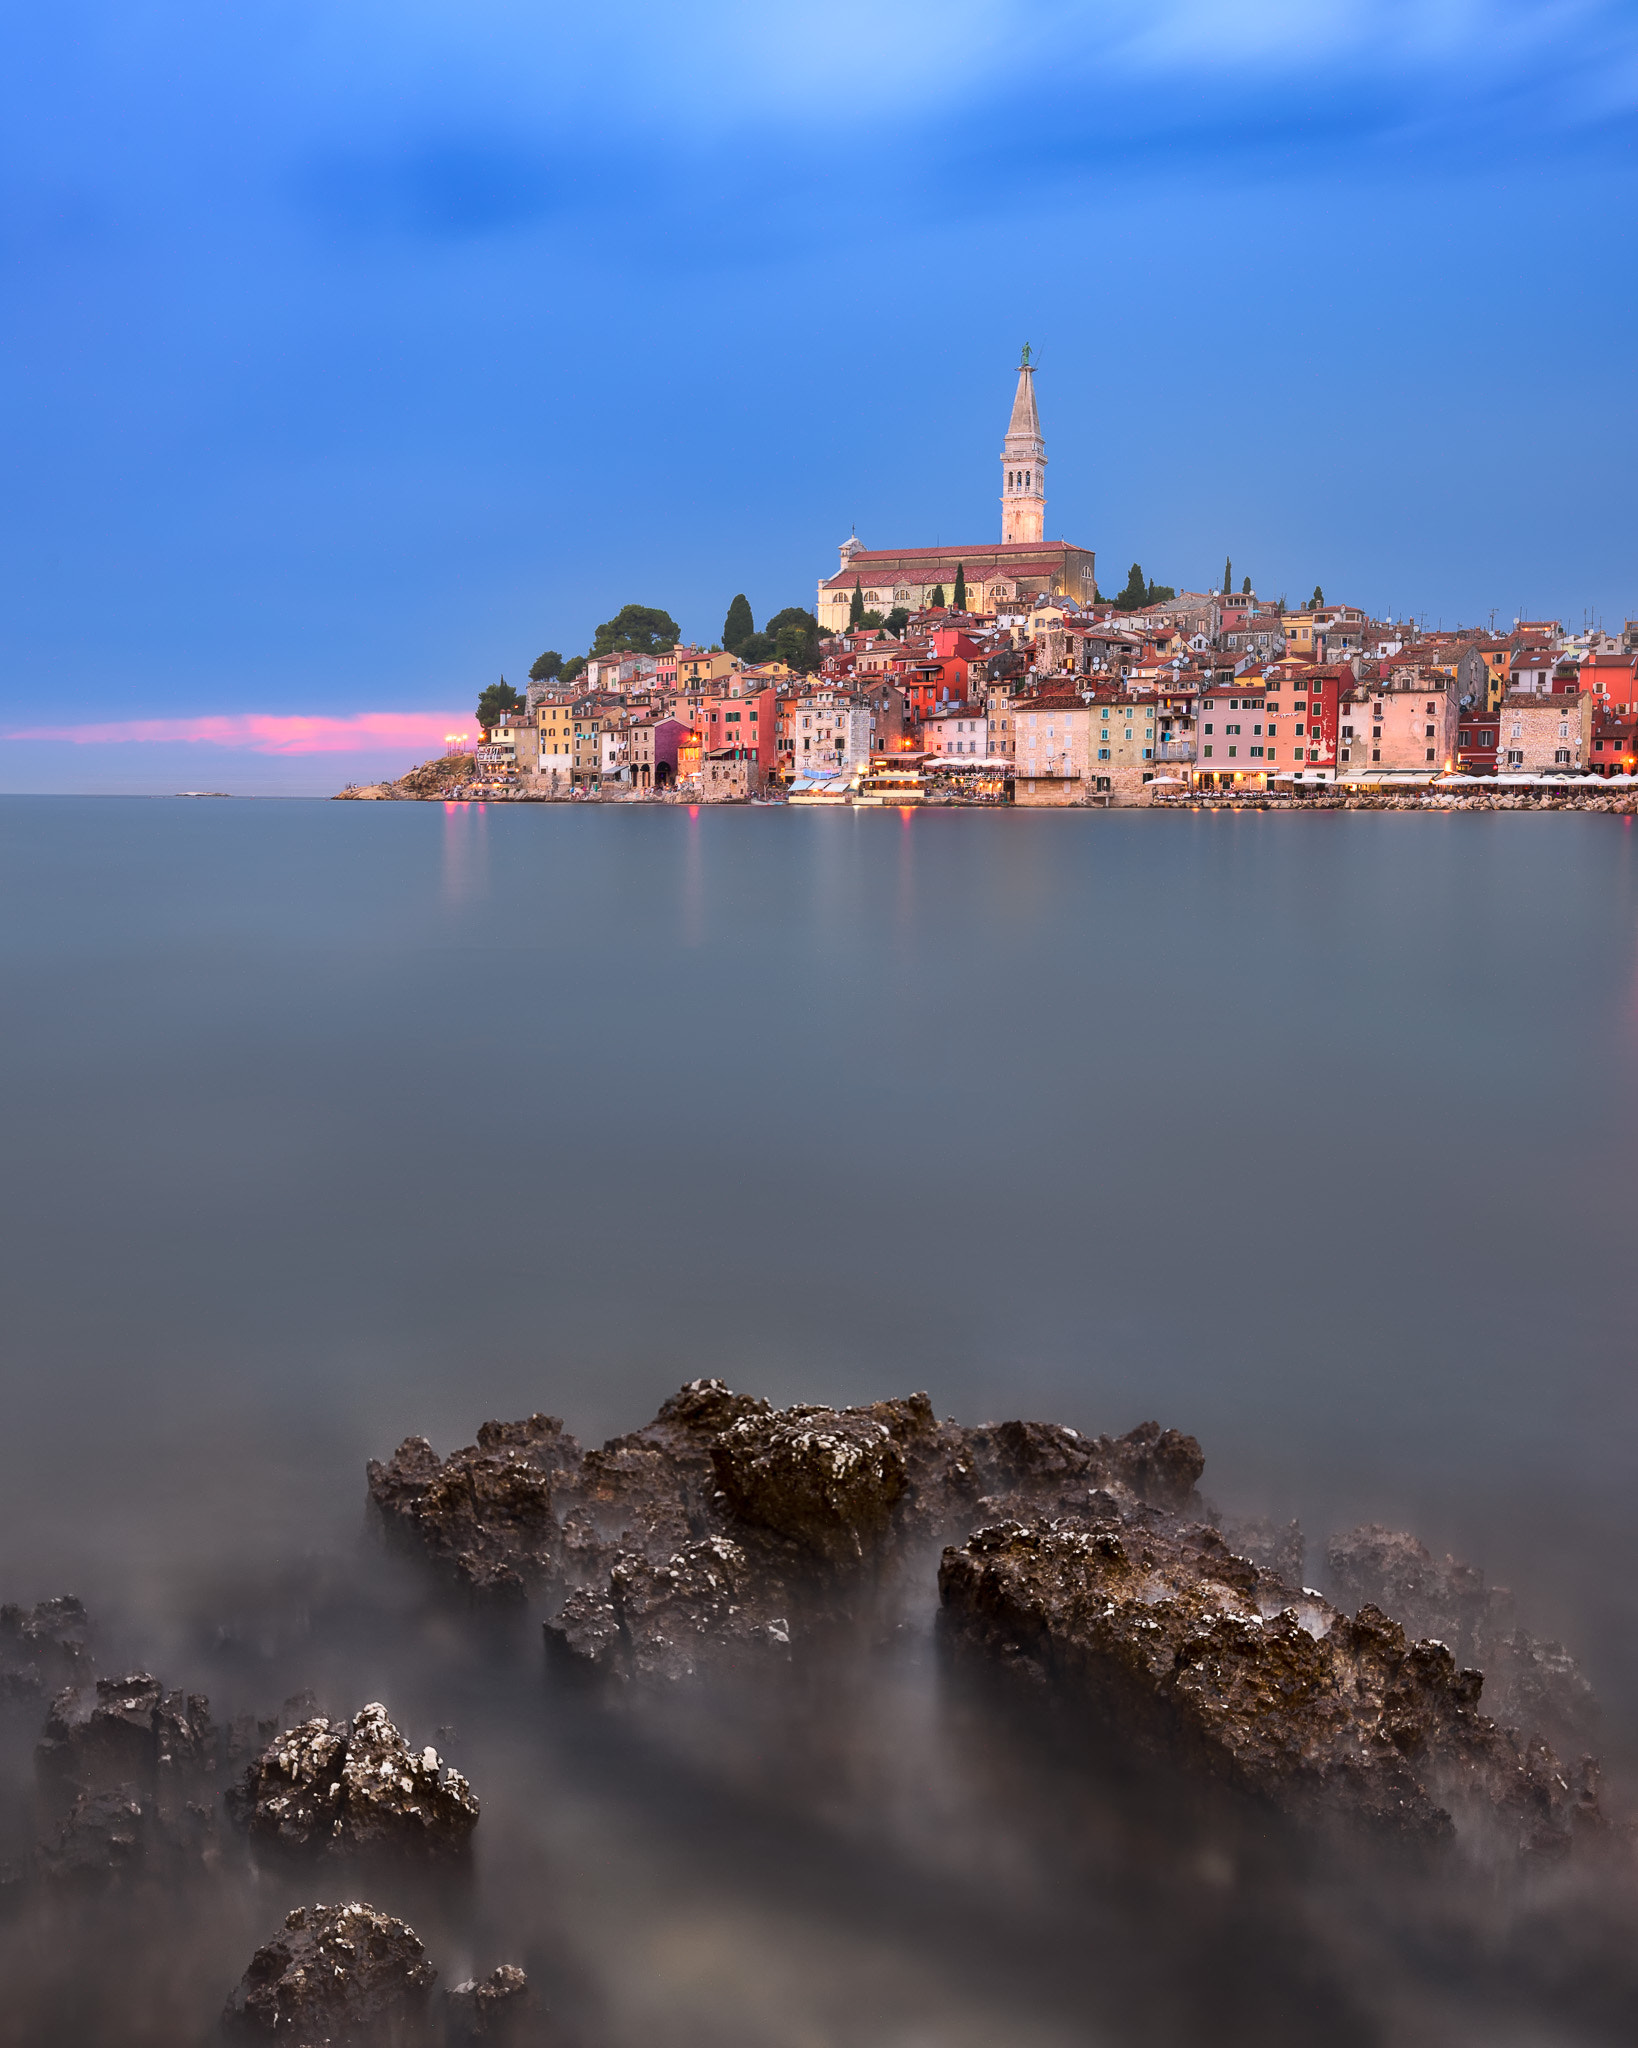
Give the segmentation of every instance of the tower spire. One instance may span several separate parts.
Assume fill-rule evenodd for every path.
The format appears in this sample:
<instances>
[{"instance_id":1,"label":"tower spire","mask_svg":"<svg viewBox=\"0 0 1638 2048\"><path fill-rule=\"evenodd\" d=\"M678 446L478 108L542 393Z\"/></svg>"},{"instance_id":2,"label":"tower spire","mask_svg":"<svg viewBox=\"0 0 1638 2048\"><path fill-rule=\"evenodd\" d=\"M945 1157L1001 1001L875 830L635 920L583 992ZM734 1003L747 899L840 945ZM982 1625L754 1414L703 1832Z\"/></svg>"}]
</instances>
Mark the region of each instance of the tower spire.
<instances>
[{"instance_id":1,"label":"tower spire","mask_svg":"<svg viewBox=\"0 0 1638 2048\"><path fill-rule=\"evenodd\" d=\"M1003 543L1039 543L1044 539L1045 479L1046 454L1040 428L1033 381L1032 350L1027 342L1022 349L1013 407L1001 457L1003 472Z\"/></svg>"}]
</instances>

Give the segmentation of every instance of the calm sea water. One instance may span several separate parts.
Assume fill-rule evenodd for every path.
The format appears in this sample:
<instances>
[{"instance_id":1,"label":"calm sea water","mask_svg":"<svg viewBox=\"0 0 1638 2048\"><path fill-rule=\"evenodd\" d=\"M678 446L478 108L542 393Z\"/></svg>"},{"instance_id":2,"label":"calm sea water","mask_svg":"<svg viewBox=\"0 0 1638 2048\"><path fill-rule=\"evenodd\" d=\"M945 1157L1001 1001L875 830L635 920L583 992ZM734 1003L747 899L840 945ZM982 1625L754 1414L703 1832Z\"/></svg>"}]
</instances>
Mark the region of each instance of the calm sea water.
<instances>
[{"instance_id":1,"label":"calm sea water","mask_svg":"<svg viewBox=\"0 0 1638 2048\"><path fill-rule=\"evenodd\" d=\"M81 1591L129 1653L223 1696L303 1678L288 1586L358 1548L364 1459L419 1431L447 1449L488 1417L550 1407L589 1439L639 1424L680 1380L709 1372L776 1399L848 1400L922 1388L962 1419L1025 1413L1116 1431L1152 1415L1201 1438L1208 1493L1230 1507L1302 1516L1316 1563L1327 1529L1370 1517L1411 1527L1516 1587L1529 1621L1572 1642L1612 1703L1611 1750L1625 1750L1638 1691L1633 1236L1638 995L1638 830L1608 817L890 814L13 799L1 801L4 1336L0 1598ZM799 1987L830 1969L810 1910L751 1944L786 1961L731 2009L703 1993L700 2040L954 2042L968 2037L898 1977L852 2032ZM634 1822L617 1889L629 1915L669 1892L664 1855ZM391 1628L320 1657L358 1686L395 1681ZM729 1969L696 1929L690 1983ZM450 1719L422 1670L426 1716ZM523 1740L493 1723L492 1757ZM648 2039L694 2040L680 2019Z\"/></svg>"}]
</instances>

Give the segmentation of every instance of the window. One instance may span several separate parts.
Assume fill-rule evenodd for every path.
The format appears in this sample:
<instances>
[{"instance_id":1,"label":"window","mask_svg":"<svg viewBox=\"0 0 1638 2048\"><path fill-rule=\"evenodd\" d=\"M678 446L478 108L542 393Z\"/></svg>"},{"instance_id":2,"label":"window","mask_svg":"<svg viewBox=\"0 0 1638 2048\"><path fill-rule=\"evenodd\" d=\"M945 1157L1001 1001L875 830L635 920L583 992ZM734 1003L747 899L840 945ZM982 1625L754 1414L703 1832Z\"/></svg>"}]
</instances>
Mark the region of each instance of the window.
<instances>
[{"instance_id":1,"label":"window","mask_svg":"<svg viewBox=\"0 0 1638 2048\"><path fill-rule=\"evenodd\" d=\"M1205 734L1211 734L1214 729L1212 723L1206 723L1203 729Z\"/></svg>"},{"instance_id":2,"label":"window","mask_svg":"<svg viewBox=\"0 0 1638 2048\"><path fill-rule=\"evenodd\" d=\"M1435 729L1433 725L1428 725L1425 730L1425 737L1430 739L1435 737Z\"/></svg>"},{"instance_id":3,"label":"window","mask_svg":"<svg viewBox=\"0 0 1638 2048\"><path fill-rule=\"evenodd\" d=\"M1098 749L1097 758L1102 761L1106 761L1110 759L1110 749L1107 747L1102 747Z\"/></svg>"},{"instance_id":4,"label":"window","mask_svg":"<svg viewBox=\"0 0 1638 2048\"><path fill-rule=\"evenodd\" d=\"M1237 754L1237 748L1231 745L1228 750L1229 758L1235 758Z\"/></svg>"},{"instance_id":5,"label":"window","mask_svg":"<svg viewBox=\"0 0 1638 2048\"><path fill-rule=\"evenodd\" d=\"M1341 729L1340 737L1345 740L1350 740L1354 737L1352 725L1343 725Z\"/></svg>"},{"instance_id":6,"label":"window","mask_svg":"<svg viewBox=\"0 0 1638 2048\"><path fill-rule=\"evenodd\" d=\"M1304 732L1304 726L1302 722L1297 722L1294 728L1296 736L1301 737Z\"/></svg>"},{"instance_id":7,"label":"window","mask_svg":"<svg viewBox=\"0 0 1638 2048\"><path fill-rule=\"evenodd\" d=\"M1205 758L1212 758L1213 754L1213 747L1209 744L1204 746L1203 753Z\"/></svg>"},{"instance_id":8,"label":"window","mask_svg":"<svg viewBox=\"0 0 1638 2048\"><path fill-rule=\"evenodd\" d=\"M1372 759L1373 763L1380 763L1380 750L1373 748L1372 753Z\"/></svg>"},{"instance_id":9,"label":"window","mask_svg":"<svg viewBox=\"0 0 1638 2048\"><path fill-rule=\"evenodd\" d=\"M1435 761L1435 750L1429 747L1426 751L1425 759L1429 764Z\"/></svg>"}]
</instances>

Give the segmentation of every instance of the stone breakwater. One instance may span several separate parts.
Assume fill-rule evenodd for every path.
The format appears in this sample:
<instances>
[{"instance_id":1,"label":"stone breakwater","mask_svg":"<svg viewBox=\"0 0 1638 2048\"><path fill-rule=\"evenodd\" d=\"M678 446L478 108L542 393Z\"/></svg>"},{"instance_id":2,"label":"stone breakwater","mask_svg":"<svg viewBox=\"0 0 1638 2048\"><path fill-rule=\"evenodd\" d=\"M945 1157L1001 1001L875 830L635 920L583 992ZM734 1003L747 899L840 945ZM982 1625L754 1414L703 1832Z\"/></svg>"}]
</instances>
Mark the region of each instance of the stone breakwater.
<instances>
[{"instance_id":1,"label":"stone breakwater","mask_svg":"<svg viewBox=\"0 0 1638 2048\"><path fill-rule=\"evenodd\" d=\"M1295 1526L1224 1522L1198 1494L1205 1460L1194 1438L1149 1422L1117 1439L1026 1420L968 1427L938 1418L922 1393L851 1408L784 1408L703 1379L683 1387L645 1427L586 1451L548 1414L482 1426L476 1443L441 1458L419 1437L368 1470L370 1500L387 1528L475 1600L543 1604L546 1647L561 1668L619 1693L822 1659L850 1630L880 1631L936 1597L937 1631L953 1666L1021 1683L1100 1745L1112 1740L1302 1817L1331 1814L1368 1830L1433 1842L1455 1837L1535 1858L1608 1834L1592 1757L1560 1758L1591 1726L1591 1693L1569 1653L1519 1630L1506 1597L1469 1567L1433 1560L1412 1537L1371 1527L1331 1540L1330 1567L1339 1591L1364 1596L1353 1614L1302 1583L1303 1540ZM1495 1659L1492 1679L1456 1653L1481 1650ZM1434 1620L1450 1641L1418 1632Z\"/></svg>"}]
</instances>

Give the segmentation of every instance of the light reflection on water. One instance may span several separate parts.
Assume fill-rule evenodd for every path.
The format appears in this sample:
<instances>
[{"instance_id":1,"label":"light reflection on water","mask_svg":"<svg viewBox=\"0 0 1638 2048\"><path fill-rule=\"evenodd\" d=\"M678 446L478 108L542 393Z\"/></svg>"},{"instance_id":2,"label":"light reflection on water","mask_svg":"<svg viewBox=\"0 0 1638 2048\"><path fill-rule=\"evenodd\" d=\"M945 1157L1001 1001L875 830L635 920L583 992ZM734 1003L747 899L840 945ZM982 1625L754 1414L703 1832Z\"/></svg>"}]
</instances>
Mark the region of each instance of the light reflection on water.
<instances>
[{"instance_id":1,"label":"light reflection on water","mask_svg":"<svg viewBox=\"0 0 1638 2048\"><path fill-rule=\"evenodd\" d=\"M267 1702L327 1674L345 1701L408 1700L426 1729L464 1717L488 1782L492 1873L533 1868L607 2022L614 1914L651 1962L612 2038L706 2039L732 1980L746 2003L724 2041L965 2040L927 1986L952 1960L901 1916L871 1945L820 1882L753 1900L724 1859L684 1901L690 1832L724 1800L716 1765L684 1796L667 1736L648 1779L621 1738L546 1710L530 1654L480 1686L458 1629L357 1543L364 1459L416 1430L448 1448L489 1415L553 1408L589 1439L640 1423L680 1380L709 1371L777 1399L862 1399L921 1386L963 1419L1019 1412L1120 1430L1150 1414L1200 1435L1212 1495L1306 1522L1312 1571L1328 1527L1368 1517L1412 1526L1516 1585L1528 1618L1571 1639L1614 1702L1610 1747L1625 1750L1638 1686L1629 1264L1638 872L1631 822L1592 818L1078 816L472 805L195 805L30 799L0 802L6 1162L0 1232L7 1309L0 1599L82 1591L120 1652L228 1700ZM1081 2039L1052 1995L1026 2011L1007 1988L1021 1935L1004 1912L973 2035L1006 2005L1016 2039ZM1032 1895L1031 1831L973 1824L1010 1900ZM834 2016L830 1976L868 1981L869 2024ZM923 1772L911 1807L981 1799ZM235 1894L207 1979L256 1914ZM741 1876L768 1854L747 1799Z\"/></svg>"}]
</instances>

